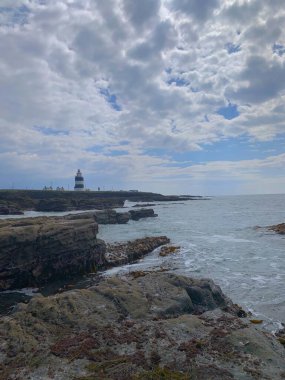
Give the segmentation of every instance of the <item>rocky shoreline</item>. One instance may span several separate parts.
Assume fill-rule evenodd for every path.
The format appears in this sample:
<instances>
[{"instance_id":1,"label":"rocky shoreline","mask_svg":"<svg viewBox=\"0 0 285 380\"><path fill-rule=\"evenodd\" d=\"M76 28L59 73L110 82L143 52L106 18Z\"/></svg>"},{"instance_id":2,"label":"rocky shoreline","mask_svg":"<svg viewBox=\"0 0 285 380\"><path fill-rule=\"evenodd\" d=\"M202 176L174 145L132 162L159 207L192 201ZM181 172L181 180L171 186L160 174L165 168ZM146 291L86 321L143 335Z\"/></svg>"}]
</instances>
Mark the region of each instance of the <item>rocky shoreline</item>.
<instances>
[{"instance_id":1,"label":"rocky shoreline","mask_svg":"<svg viewBox=\"0 0 285 380\"><path fill-rule=\"evenodd\" d=\"M233 304L211 280L203 279L198 280L167 273L152 272L145 275L105 278L98 285L82 290L74 290L48 297L35 297L27 304L19 304L17 310L10 316L1 318L0 330L1 338L1 350L0 379L55 379L59 380L72 379L77 380L108 379L118 380L139 379L191 379L204 380L215 379L219 380L240 379L284 379L284 349L280 343L270 335L259 330L245 318L239 318L240 308Z\"/></svg>"},{"instance_id":2,"label":"rocky shoreline","mask_svg":"<svg viewBox=\"0 0 285 380\"><path fill-rule=\"evenodd\" d=\"M161 270L148 272L138 271L119 277L99 277L96 284L83 289L66 290L47 297L36 295L27 303L18 303L9 314L0 318L0 380L43 379L104 380L147 380L151 379L186 380L222 380L285 379L285 368L284 331L280 332L278 338L261 330L256 319L247 318L247 313L231 301L212 280L188 278ZM156 217L152 208L119 213L113 210L89 212L64 216L0 220L0 285L2 290L41 285L60 278L71 278L78 275L133 262L159 247L161 256L179 253L179 247L169 245L170 241L166 236L147 237L123 243L108 244L97 238L99 224L123 224L145 217Z\"/></svg>"},{"instance_id":3,"label":"rocky shoreline","mask_svg":"<svg viewBox=\"0 0 285 380\"><path fill-rule=\"evenodd\" d=\"M77 210L90 210L95 209L100 210L123 207L125 201L128 200L135 202L157 202L155 201L166 202L173 201L173 202L189 200L200 200L204 197L187 195L183 196L167 196L160 194L147 192L115 191L86 191L82 192L66 191L21 190L0 190L0 215L7 215L18 214L26 210L31 210L43 212L59 212Z\"/></svg>"},{"instance_id":4,"label":"rocky shoreline","mask_svg":"<svg viewBox=\"0 0 285 380\"><path fill-rule=\"evenodd\" d=\"M142 218L157 216L152 209L145 209L121 213L114 210L109 210L68 215L61 217L43 217L19 219L8 219L0 221L0 291L28 287L37 287L54 280L70 278L76 275L92 272L128 261L134 260L151 251L162 244L166 244L166 239L159 237L147 238L139 243L129 244L124 258L117 254L117 263L114 257L108 261L106 257L106 245L104 241L97 239L98 229L98 224L124 224L131 220L137 221Z\"/></svg>"}]
</instances>

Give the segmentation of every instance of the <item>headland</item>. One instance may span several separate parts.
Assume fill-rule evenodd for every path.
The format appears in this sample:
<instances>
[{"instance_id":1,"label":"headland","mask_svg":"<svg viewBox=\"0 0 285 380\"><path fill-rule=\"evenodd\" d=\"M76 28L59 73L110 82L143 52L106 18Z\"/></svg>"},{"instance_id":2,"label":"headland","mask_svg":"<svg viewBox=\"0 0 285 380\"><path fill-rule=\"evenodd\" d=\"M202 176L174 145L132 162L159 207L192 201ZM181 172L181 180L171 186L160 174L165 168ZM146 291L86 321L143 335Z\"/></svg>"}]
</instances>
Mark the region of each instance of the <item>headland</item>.
<instances>
[{"instance_id":1,"label":"headland","mask_svg":"<svg viewBox=\"0 0 285 380\"><path fill-rule=\"evenodd\" d=\"M136 202L160 202L171 201L175 202L180 201L202 199L200 196L182 196L170 195L166 196L161 194L148 192L116 191L84 191L80 192L72 191L68 191L28 190L0 190L0 213L8 215L17 214L27 210L31 210L47 212L67 211L78 210L105 209L110 208L123 207L125 201L128 200Z\"/></svg>"}]
</instances>

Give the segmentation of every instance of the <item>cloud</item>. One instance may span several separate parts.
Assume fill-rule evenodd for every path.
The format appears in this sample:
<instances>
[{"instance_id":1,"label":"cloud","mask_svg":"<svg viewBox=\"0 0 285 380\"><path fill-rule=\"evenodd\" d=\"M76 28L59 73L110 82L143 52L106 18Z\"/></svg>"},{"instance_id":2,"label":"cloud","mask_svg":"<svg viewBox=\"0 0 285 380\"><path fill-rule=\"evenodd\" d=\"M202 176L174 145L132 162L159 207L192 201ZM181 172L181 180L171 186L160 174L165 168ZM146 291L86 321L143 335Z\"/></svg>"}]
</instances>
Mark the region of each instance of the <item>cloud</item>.
<instances>
[{"instance_id":1,"label":"cloud","mask_svg":"<svg viewBox=\"0 0 285 380\"><path fill-rule=\"evenodd\" d=\"M127 18L131 23L135 30L139 30L143 28L148 26L157 16L158 18L158 14L160 7L160 0L147 0L141 1L123 0L123 9Z\"/></svg>"},{"instance_id":2,"label":"cloud","mask_svg":"<svg viewBox=\"0 0 285 380\"><path fill-rule=\"evenodd\" d=\"M213 14L214 10L218 8L219 4L219 0L206 0L202 1L196 0L172 0L169 5L171 10L181 12L188 16L192 17L200 22L207 19Z\"/></svg>"},{"instance_id":3,"label":"cloud","mask_svg":"<svg viewBox=\"0 0 285 380\"><path fill-rule=\"evenodd\" d=\"M246 66L239 76L240 80L249 83L245 86L240 87L237 91L229 92L228 96L236 98L243 102L254 103L261 103L278 96L281 91L285 89L285 66L283 62L278 62L274 61L268 62L265 58L258 56L250 56L246 63Z\"/></svg>"},{"instance_id":4,"label":"cloud","mask_svg":"<svg viewBox=\"0 0 285 380\"><path fill-rule=\"evenodd\" d=\"M80 167L88 176L106 183L116 182L123 186L132 185L138 187L140 176L152 190L164 191L166 181L171 181L175 173L179 173L176 189L180 189L183 177L199 181L199 176L212 177L209 187L213 185L213 164L208 155L208 146L217 147L228 139L243 139L254 142L267 142L273 151L284 134L285 111L284 106L285 74L284 61L285 32L283 27L285 16L281 1L253 0L249 1L231 0L220 1L148 0L144 1L114 0L111 7L109 2L97 0L57 0L50 2L41 0L13 1L2 0L0 8L0 116L0 157L3 164L0 187L8 186L12 178L21 186L25 186L25 179L32 175L36 186L44 185L45 178L61 178L65 181L73 177L74 168ZM227 178L227 182L247 179L246 170L240 171L226 160L215 158L219 176ZM256 156L246 165L250 174L250 162L265 159L262 152L256 151ZM261 174L270 177L276 172L268 166ZM229 176L231 168L238 174Z\"/></svg>"}]
</instances>

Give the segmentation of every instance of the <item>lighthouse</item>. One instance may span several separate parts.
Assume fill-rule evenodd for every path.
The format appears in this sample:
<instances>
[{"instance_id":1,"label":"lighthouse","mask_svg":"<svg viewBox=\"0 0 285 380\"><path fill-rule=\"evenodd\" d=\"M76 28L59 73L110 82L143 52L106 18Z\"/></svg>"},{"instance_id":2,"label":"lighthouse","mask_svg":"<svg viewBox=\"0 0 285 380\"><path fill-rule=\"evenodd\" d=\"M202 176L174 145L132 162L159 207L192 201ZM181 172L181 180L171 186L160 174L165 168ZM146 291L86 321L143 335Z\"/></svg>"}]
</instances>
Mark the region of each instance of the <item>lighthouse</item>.
<instances>
[{"instance_id":1,"label":"lighthouse","mask_svg":"<svg viewBox=\"0 0 285 380\"><path fill-rule=\"evenodd\" d=\"M75 177L75 183L74 190L77 191L84 191L84 179L80 170L79 168Z\"/></svg>"}]
</instances>

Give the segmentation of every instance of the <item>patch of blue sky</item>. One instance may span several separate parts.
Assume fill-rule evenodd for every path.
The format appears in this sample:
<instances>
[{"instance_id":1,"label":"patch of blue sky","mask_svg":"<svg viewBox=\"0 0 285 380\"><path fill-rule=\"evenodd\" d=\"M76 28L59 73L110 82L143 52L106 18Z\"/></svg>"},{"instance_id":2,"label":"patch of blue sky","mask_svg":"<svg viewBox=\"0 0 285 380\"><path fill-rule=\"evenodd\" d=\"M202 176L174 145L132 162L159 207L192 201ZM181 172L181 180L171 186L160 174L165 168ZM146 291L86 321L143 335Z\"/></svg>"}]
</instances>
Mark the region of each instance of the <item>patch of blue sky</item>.
<instances>
[{"instance_id":1,"label":"patch of blue sky","mask_svg":"<svg viewBox=\"0 0 285 380\"><path fill-rule=\"evenodd\" d=\"M37 131L43 133L41 134L52 136L69 135L69 133L68 131L60 130L48 127L42 126L34 126L33 128Z\"/></svg>"},{"instance_id":2,"label":"patch of blue sky","mask_svg":"<svg viewBox=\"0 0 285 380\"><path fill-rule=\"evenodd\" d=\"M113 109L119 112L120 111L122 111L122 107L117 103L117 98L115 94L111 94L109 91L109 89L104 88L100 88L100 93L104 96L106 101L110 104Z\"/></svg>"},{"instance_id":3,"label":"patch of blue sky","mask_svg":"<svg viewBox=\"0 0 285 380\"><path fill-rule=\"evenodd\" d=\"M239 52L241 49L240 45L237 45L233 43L230 42L225 44L225 49L227 50L228 54L233 54Z\"/></svg>"},{"instance_id":4,"label":"patch of blue sky","mask_svg":"<svg viewBox=\"0 0 285 380\"><path fill-rule=\"evenodd\" d=\"M149 149L144 149L144 153L151 156L161 157L162 156L169 156L171 152L172 153L173 153L170 149L166 148L147 148Z\"/></svg>"},{"instance_id":5,"label":"patch of blue sky","mask_svg":"<svg viewBox=\"0 0 285 380\"><path fill-rule=\"evenodd\" d=\"M0 7L0 17L1 23L2 23L6 26L23 25L27 23L30 12L29 8L25 5L20 5L22 6L18 7L13 6L12 1L10 7L1 7L1 4Z\"/></svg>"},{"instance_id":6,"label":"patch of blue sky","mask_svg":"<svg viewBox=\"0 0 285 380\"><path fill-rule=\"evenodd\" d=\"M94 145L92 146L87 148L86 150L87 152L100 153L104 153L104 152L106 148L106 146L100 145Z\"/></svg>"},{"instance_id":7,"label":"patch of blue sky","mask_svg":"<svg viewBox=\"0 0 285 380\"><path fill-rule=\"evenodd\" d=\"M124 156L129 154L128 151L124 150L112 150L108 152L108 155L113 156Z\"/></svg>"},{"instance_id":8,"label":"patch of blue sky","mask_svg":"<svg viewBox=\"0 0 285 380\"><path fill-rule=\"evenodd\" d=\"M144 151L144 154L157 157L166 157L174 162L166 165L174 165L180 167L184 167L189 165L214 161L238 161L243 160L264 159L270 156L273 156L284 153L284 143L285 135L281 136L272 141L252 141L247 137L224 139L214 143L201 145L202 150L198 151L184 151L182 152L172 151L168 149L161 148L157 149L148 149Z\"/></svg>"},{"instance_id":9,"label":"patch of blue sky","mask_svg":"<svg viewBox=\"0 0 285 380\"><path fill-rule=\"evenodd\" d=\"M281 44L275 43L272 48L273 52L274 53L280 56L280 57L284 55L282 54L285 54L285 46Z\"/></svg>"},{"instance_id":10,"label":"patch of blue sky","mask_svg":"<svg viewBox=\"0 0 285 380\"><path fill-rule=\"evenodd\" d=\"M190 84L189 81L185 80L184 78L178 77L173 77L167 80L167 84L171 85L172 84L174 83L177 87L186 87Z\"/></svg>"},{"instance_id":11,"label":"patch of blue sky","mask_svg":"<svg viewBox=\"0 0 285 380\"><path fill-rule=\"evenodd\" d=\"M219 108L217 111L218 114L223 116L225 119L230 120L235 118L239 116L240 114L240 113L236 104L231 104L230 102L227 106Z\"/></svg>"},{"instance_id":12,"label":"patch of blue sky","mask_svg":"<svg viewBox=\"0 0 285 380\"><path fill-rule=\"evenodd\" d=\"M179 162L167 163L160 165L163 167L171 167L169 168L173 167L184 168L188 167L192 165L192 162L191 161L187 161L185 162Z\"/></svg>"}]
</instances>

